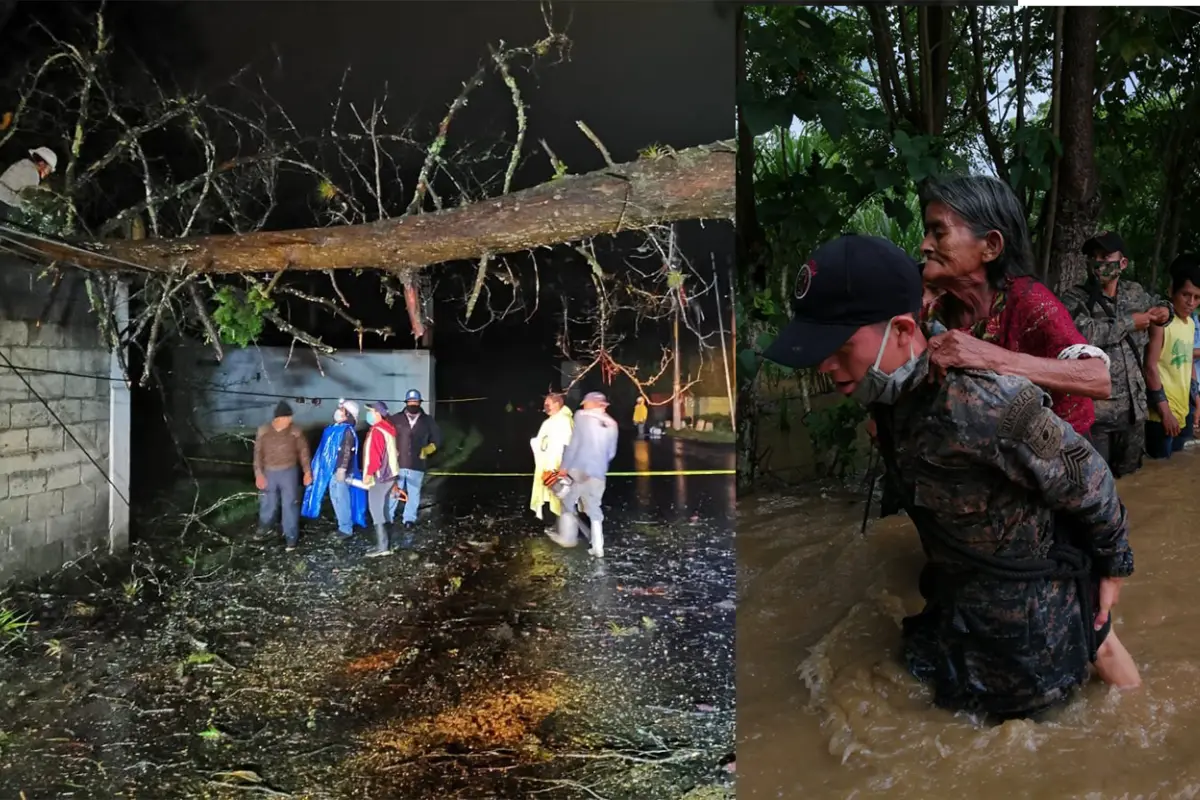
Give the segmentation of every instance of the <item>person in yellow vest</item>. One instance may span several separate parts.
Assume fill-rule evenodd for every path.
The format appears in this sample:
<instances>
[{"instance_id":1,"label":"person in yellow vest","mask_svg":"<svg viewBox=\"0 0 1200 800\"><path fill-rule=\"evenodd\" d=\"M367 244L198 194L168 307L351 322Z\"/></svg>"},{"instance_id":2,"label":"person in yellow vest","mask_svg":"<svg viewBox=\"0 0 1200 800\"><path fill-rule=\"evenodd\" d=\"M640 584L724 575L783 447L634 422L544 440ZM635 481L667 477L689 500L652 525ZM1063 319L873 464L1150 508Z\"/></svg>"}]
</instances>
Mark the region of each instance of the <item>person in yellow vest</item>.
<instances>
[{"instance_id":1,"label":"person in yellow vest","mask_svg":"<svg viewBox=\"0 0 1200 800\"><path fill-rule=\"evenodd\" d=\"M562 512L561 500L552 490L552 485L546 484L546 475L557 473L561 464L563 454L573 435L573 413L565 404L563 396L552 392L544 398L543 410L547 417L540 426L537 437L530 441L534 457L534 476L530 507L540 521L543 517L544 505L549 502L551 513L558 517Z\"/></svg>"},{"instance_id":2,"label":"person in yellow vest","mask_svg":"<svg viewBox=\"0 0 1200 800\"><path fill-rule=\"evenodd\" d=\"M1146 426L1146 453L1154 458L1168 458L1183 448L1185 438L1180 434L1192 426L1193 422L1189 407L1195 325L1191 315L1200 303L1200 258L1191 254L1183 254L1174 261L1171 268L1171 302L1174 310L1170 321L1164 326L1152 327L1144 364L1148 401L1148 412Z\"/></svg>"},{"instance_id":3,"label":"person in yellow vest","mask_svg":"<svg viewBox=\"0 0 1200 800\"><path fill-rule=\"evenodd\" d=\"M638 432L638 439L645 438L645 427L648 417L648 409L644 397L639 396L636 401L635 407L633 411L633 422Z\"/></svg>"}]
</instances>

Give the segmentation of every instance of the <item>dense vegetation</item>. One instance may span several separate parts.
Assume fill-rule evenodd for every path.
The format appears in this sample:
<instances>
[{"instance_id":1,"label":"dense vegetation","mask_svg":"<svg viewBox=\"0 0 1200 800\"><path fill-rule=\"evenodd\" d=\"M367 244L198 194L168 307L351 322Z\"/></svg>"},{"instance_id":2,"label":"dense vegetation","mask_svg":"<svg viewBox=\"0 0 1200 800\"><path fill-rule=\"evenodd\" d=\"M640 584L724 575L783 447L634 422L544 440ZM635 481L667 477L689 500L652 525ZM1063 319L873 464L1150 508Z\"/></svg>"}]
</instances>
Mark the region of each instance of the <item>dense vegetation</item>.
<instances>
[{"instance_id":1,"label":"dense vegetation","mask_svg":"<svg viewBox=\"0 0 1200 800\"><path fill-rule=\"evenodd\" d=\"M1196 230L1183 224L1200 206L1200 181L1192 154L1200 123L1200 16L1170 8L804 7L744 7L738 26L743 49L738 100L739 355L739 470L747 482L770 465L760 464L759 426L779 405L764 400L764 386L790 382L807 414L810 395L824 388L815 376L791 376L761 362L758 354L788 316L787 301L797 265L820 243L847 230L887 236L915 254L921 237L915 189L926 179L953 172L991 173L1008 182L1026 203L1040 277L1058 292L1082 279L1081 243L1101 227L1121 231L1133 262L1129 276L1159 290L1166 266L1176 254L1200 245ZM810 430L827 428L824 420L810 419Z\"/></svg>"}]
</instances>

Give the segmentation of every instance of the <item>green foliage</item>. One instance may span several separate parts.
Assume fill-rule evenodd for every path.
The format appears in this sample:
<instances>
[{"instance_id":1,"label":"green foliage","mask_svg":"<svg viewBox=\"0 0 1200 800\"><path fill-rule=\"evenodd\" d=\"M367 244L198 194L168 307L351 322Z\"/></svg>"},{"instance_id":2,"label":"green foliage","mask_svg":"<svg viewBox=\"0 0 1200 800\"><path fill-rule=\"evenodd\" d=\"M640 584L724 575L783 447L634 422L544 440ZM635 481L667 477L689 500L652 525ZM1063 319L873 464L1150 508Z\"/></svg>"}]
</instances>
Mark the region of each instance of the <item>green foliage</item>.
<instances>
[{"instance_id":1,"label":"green foliage","mask_svg":"<svg viewBox=\"0 0 1200 800\"><path fill-rule=\"evenodd\" d=\"M215 293L214 297L217 307L211 316L223 343L245 347L257 340L263 329L264 316L275 308L274 301L266 295L260 287L254 286L243 292L228 286L223 286Z\"/></svg>"},{"instance_id":2,"label":"green foliage","mask_svg":"<svg viewBox=\"0 0 1200 800\"><path fill-rule=\"evenodd\" d=\"M858 403L848 399L844 399L825 409L812 411L804 419L820 473L828 477L843 479L855 468L860 448L858 427L867 417L866 409Z\"/></svg>"},{"instance_id":3,"label":"green foliage","mask_svg":"<svg viewBox=\"0 0 1200 800\"><path fill-rule=\"evenodd\" d=\"M12 220L17 226L32 230L45 235L60 237L69 236L72 232L70 208L69 200L61 195L47 190L31 189L22 194L25 205L14 210Z\"/></svg>"},{"instance_id":4,"label":"green foliage","mask_svg":"<svg viewBox=\"0 0 1200 800\"><path fill-rule=\"evenodd\" d=\"M38 623L30 621L28 615L23 615L11 609L6 605L0 604L0 652L14 645L21 643L25 639L28 629Z\"/></svg>"}]
</instances>

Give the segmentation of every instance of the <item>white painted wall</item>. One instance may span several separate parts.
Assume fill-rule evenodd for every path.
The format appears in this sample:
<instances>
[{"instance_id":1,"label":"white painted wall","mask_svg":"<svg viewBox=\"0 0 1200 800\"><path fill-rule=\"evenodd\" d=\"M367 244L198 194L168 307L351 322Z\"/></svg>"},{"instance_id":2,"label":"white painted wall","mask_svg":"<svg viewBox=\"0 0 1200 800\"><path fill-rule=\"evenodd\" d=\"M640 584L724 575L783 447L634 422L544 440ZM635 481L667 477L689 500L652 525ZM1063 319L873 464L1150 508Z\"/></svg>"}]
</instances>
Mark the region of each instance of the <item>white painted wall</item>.
<instances>
[{"instance_id":1,"label":"white painted wall","mask_svg":"<svg viewBox=\"0 0 1200 800\"><path fill-rule=\"evenodd\" d=\"M405 392L417 388L424 396L426 412L436 416L436 399L434 391L434 359L430 352L422 350L343 352L318 357L310 350L297 345L296 349L259 347L226 349L223 361L219 365L211 348L203 345L186 345L174 352L173 400L176 427L181 437L194 442L199 438L225 433L249 433L270 419L273 407L283 398L293 407L295 424L306 429L326 426L340 397L360 403L383 400L393 412L402 405Z\"/></svg>"},{"instance_id":2,"label":"white painted wall","mask_svg":"<svg viewBox=\"0 0 1200 800\"><path fill-rule=\"evenodd\" d=\"M121 365L122 361L115 351L110 354L109 435L109 478L111 482L108 488L109 542L111 552L120 552L128 547L130 531L130 507L127 501L130 496L131 421L131 395ZM119 330L128 324L129 287L127 282L121 281L118 285L114 307L116 326Z\"/></svg>"}]
</instances>

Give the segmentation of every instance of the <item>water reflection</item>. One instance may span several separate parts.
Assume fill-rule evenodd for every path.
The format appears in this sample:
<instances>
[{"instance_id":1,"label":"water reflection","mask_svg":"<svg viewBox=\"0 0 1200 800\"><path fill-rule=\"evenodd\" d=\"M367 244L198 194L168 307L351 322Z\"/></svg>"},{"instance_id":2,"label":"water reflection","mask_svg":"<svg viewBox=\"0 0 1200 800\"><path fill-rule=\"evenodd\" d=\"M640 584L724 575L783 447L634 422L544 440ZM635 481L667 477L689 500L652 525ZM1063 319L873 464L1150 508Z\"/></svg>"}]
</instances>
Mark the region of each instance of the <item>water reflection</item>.
<instances>
[{"instance_id":1,"label":"water reflection","mask_svg":"<svg viewBox=\"0 0 1200 800\"><path fill-rule=\"evenodd\" d=\"M677 511L682 512L687 509L687 477L681 474L677 474L675 478L676 506ZM681 473L686 469L685 463L685 442L677 439L672 441L674 454L674 469L677 473Z\"/></svg>"},{"instance_id":2,"label":"water reflection","mask_svg":"<svg viewBox=\"0 0 1200 800\"><path fill-rule=\"evenodd\" d=\"M648 511L652 505L651 501L652 493L651 485L652 477L647 475L639 475L636 479L635 491L638 509L643 512ZM634 471L639 472L650 472L650 442L646 440L634 440L633 447Z\"/></svg>"}]
</instances>

